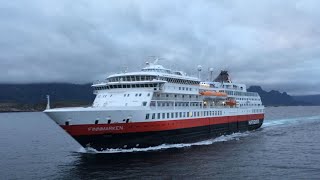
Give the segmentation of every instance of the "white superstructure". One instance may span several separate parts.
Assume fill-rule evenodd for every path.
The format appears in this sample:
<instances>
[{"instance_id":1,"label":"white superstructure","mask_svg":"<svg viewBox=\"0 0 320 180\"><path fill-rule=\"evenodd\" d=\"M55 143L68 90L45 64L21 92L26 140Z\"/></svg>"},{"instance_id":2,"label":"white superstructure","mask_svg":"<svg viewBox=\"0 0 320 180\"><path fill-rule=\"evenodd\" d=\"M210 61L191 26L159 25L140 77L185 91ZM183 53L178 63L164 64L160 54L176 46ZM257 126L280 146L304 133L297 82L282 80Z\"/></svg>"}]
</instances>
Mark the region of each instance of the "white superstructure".
<instances>
[{"instance_id":1,"label":"white superstructure","mask_svg":"<svg viewBox=\"0 0 320 180\"><path fill-rule=\"evenodd\" d=\"M98 83L93 85L94 91L96 97L91 107L81 108L69 108L49 109L45 111L48 115L60 125L95 124L103 124L140 122L161 121L208 117L235 116L249 114L258 114L263 113L264 107L258 94L251 92L247 92L245 84L233 84L228 76L227 72L223 71L224 74L220 74L221 77L212 82L201 82L198 78L187 76L183 71L173 71L162 66L156 63L147 63L147 66L138 72L122 73L109 76L105 82ZM214 92L210 95L203 95L202 92Z\"/></svg>"}]
</instances>

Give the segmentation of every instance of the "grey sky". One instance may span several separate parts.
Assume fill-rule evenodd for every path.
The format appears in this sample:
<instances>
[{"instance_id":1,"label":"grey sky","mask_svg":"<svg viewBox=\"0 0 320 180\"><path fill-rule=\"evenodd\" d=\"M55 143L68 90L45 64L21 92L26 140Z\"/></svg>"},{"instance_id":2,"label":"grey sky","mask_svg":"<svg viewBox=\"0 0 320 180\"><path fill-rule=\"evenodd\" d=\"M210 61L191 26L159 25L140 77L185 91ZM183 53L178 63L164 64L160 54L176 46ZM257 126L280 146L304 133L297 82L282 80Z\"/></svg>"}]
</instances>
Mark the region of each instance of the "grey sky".
<instances>
[{"instance_id":1,"label":"grey sky","mask_svg":"<svg viewBox=\"0 0 320 180\"><path fill-rule=\"evenodd\" d=\"M213 67L216 73L223 68L230 71L234 81L245 83L249 85L260 85L269 90L274 89L288 92L292 94L306 94L320 93L320 8L320 1L314 0L198 0L191 1L179 0L164 0L160 1L146 0L117 0L113 1L91 0L56 0L52 1L40 0L12 0L0 2L0 83L65 82L83 83L105 78L109 74L123 70L127 65L130 70L139 70L144 64L148 57L154 55L163 58L162 63L172 68L185 70L190 74L196 74L196 65L201 64L204 68L203 77L207 68Z\"/></svg>"}]
</instances>

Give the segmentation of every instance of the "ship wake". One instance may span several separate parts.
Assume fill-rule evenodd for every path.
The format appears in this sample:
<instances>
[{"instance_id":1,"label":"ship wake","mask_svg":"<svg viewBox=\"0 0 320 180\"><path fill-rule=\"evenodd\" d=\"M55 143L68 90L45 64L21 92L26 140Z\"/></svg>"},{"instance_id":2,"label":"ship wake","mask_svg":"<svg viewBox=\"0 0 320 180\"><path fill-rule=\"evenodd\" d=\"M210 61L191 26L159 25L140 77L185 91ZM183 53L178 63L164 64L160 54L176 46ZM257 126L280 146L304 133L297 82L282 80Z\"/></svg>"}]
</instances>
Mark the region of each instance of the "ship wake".
<instances>
[{"instance_id":1,"label":"ship wake","mask_svg":"<svg viewBox=\"0 0 320 180\"><path fill-rule=\"evenodd\" d=\"M195 146L200 146L209 145L220 142L223 142L235 140L239 140L239 138L244 137L249 135L249 132L245 132L243 133L236 133L229 135L225 135L215 138L203 141L192 143L171 144L164 144L157 146L145 148L141 148L121 149L107 149L103 151L98 151L92 148L80 148L78 152L81 153L103 154L122 153L142 152L157 151L170 149L185 148Z\"/></svg>"},{"instance_id":2,"label":"ship wake","mask_svg":"<svg viewBox=\"0 0 320 180\"><path fill-rule=\"evenodd\" d=\"M265 120L265 121L262 126L262 128L268 128L280 126L287 125L292 125L300 123L305 123L314 121L319 120L320 120L320 116L307 116L309 117L305 117L287 118L283 119Z\"/></svg>"}]
</instances>

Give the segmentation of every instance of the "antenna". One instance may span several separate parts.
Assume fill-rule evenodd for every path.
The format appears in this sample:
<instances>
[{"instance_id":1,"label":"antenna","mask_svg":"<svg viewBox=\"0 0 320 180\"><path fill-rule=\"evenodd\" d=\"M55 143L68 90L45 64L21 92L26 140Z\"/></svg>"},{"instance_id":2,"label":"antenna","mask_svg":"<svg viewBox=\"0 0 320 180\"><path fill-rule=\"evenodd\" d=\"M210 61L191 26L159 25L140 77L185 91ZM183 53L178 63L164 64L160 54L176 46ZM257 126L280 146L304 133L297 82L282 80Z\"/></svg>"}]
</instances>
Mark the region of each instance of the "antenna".
<instances>
[{"instance_id":1,"label":"antenna","mask_svg":"<svg viewBox=\"0 0 320 180\"><path fill-rule=\"evenodd\" d=\"M154 65L158 64L159 58L155 58L154 64L156 64Z\"/></svg>"},{"instance_id":2,"label":"antenna","mask_svg":"<svg viewBox=\"0 0 320 180\"><path fill-rule=\"evenodd\" d=\"M156 65L158 63L159 60L163 58L160 58L156 56L149 56L148 58L150 59L150 61L154 60L153 63L150 63L148 62L150 64ZM147 62L146 63L147 63Z\"/></svg>"},{"instance_id":3,"label":"antenna","mask_svg":"<svg viewBox=\"0 0 320 180\"><path fill-rule=\"evenodd\" d=\"M128 71L128 66L124 66L124 73L127 73Z\"/></svg>"},{"instance_id":4,"label":"antenna","mask_svg":"<svg viewBox=\"0 0 320 180\"><path fill-rule=\"evenodd\" d=\"M198 78L201 79L201 76L202 66L200 65L197 66L198 74Z\"/></svg>"},{"instance_id":5,"label":"antenna","mask_svg":"<svg viewBox=\"0 0 320 180\"><path fill-rule=\"evenodd\" d=\"M46 109L50 109L50 95L45 96L47 97L47 105Z\"/></svg>"},{"instance_id":6,"label":"antenna","mask_svg":"<svg viewBox=\"0 0 320 180\"><path fill-rule=\"evenodd\" d=\"M210 79L208 80L213 81L213 73L214 69L213 68L209 68L210 74Z\"/></svg>"}]
</instances>

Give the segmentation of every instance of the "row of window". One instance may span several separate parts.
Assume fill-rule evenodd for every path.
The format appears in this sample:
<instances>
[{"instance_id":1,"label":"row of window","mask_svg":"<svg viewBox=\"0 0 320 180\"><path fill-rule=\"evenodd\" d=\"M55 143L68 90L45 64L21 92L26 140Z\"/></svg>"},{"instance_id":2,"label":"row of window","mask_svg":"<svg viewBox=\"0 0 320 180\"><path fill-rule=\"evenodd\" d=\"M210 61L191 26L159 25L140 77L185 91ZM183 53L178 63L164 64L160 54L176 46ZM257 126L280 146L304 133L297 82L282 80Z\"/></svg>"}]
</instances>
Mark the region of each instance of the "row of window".
<instances>
[{"instance_id":1,"label":"row of window","mask_svg":"<svg viewBox=\"0 0 320 180\"><path fill-rule=\"evenodd\" d=\"M164 73L171 74L171 71L167 69L151 69L147 68L149 69L142 69L143 72L159 72ZM179 75L178 73L177 75Z\"/></svg>"},{"instance_id":2,"label":"row of window","mask_svg":"<svg viewBox=\"0 0 320 180\"><path fill-rule=\"evenodd\" d=\"M200 82L199 81L187 80L172 78L162 77L159 79L164 80L170 83L184 84L195 85L199 85Z\"/></svg>"},{"instance_id":3,"label":"row of window","mask_svg":"<svg viewBox=\"0 0 320 180\"><path fill-rule=\"evenodd\" d=\"M261 106L261 104L240 104L240 107L244 107L244 106L248 107L255 106Z\"/></svg>"},{"instance_id":4,"label":"row of window","mask_svg":"<svg viewBox=\"0 0 320 180\"><path fill-rule=\"evenodd\" d=\"M161 98L197 98L200 96L196 95L190 95L176 94L167 94L163 93L159 94L160 93L156 94L156 97Z\"/></svg>"},{"instance_id":5,"label":"row of window","mask_svg":"<svg viewBox=\"0 0 320 180\"><path fill-rule=\"evenodd\" d=\"M146 120L151 119L168 119L179 118L196 117L213 116L220 116L222 115L222 111L199 111L195 112L182 112L160 113L156 113L146 114Z\"/></svg>"},{"instance_id":6,"label":"row of window","mask_svg":"<svg viewBox=\"0 0 320 180\"><path fill-rule=\"evenodd\" d=\"M95 90L104 90L108 89L121 88L153 88L159 86L159 84L158 83L155 83L151 84L126 84L110 85L102 86L98 87L94 87Z\"/></svg>"},{"instance_id":7,"label":"row of window","mask_svg":"<svg viewBox=\"0 0 320 180\"><path fill-rule=\"evenodd\" d=\"M263 113L263 109L253 109L253 113Z\"/></svg>"},{"instance_id":8,"label":"row of window","mask_svg":"<svg viewBox=\"0 0 320 180\"><path fill-rule=\"evenodd\" d=\"M139 97L137 96L141 97L142 95L142 93L138 93L140 94L136 93L135 96L135 97ZM130 96L129 92L128 94L124 94L124 97L129 97ZM149 98L150 94L150 93L148 93L147 95Z\"/></svg>"},{"instance_id":9,"label":"row of window","mask_svg":"<svg viewBox=\"0 0 320 180\"><path fill-rule=\"evenodd\" d=\"M166 107L173 106L171 107L176 106L176 107L183 106L187 107L190 106L197 107L201 107L201 103L199 102L174 102L176 103L172 102L157 102L157 106L160 107L164 107L168 106ZM155 101L151 101L150 106L156 106L156 102Z\"/></svg>"},{"instance_id":10,"label":"row of window","mask_svg":"<svg viewBox=\"0 0 320 180\"><path fill-rule=\"evenodd\" d=\"M246 101L250 100L255 101L260 101L260 99L258 98L236 98L236 100L248 100Z\"/></svg>"},{"instance_id":11,"label":"row of window","mask_svg":"<svg viewBox=\"0 0 320 180\"><path fill-rule=\"evenodd\" d=\"M157 76L153 76L147 75L149 76L142 75L138 75L140 76L126 76L112 77L107 79L108 82L113 82L128 81L152 81L153 79L157 79Z\"/></svg>"},{"instance_id":12,"label":"row of window","mask_svg":"<svg viewBox=\"0 0 320 180\"><path fill-rule=\"evenodd\" d=\"M250 92L244 92L234 91L224 90L220 90L220 92L224 92L228 94L228 95L239 96L259 96L258 93Z\"/></svg>"},{"instance_id":13,"label":"row of window","mask_svg":"<svg viewBox=\"0 0 320 180\"><path fill-rule=\"evenodd\" d=\"M102 97L105 98L109 96L110 97L112 97L112 94L108 95L98 95L98 98ZM133 93L135 97L140 97L144 94L141 93ZM130 97L130 93L126 94L124 94L124 97ZM148 93L147 95L149 98L150 94L150 93Z\"/></svg>"},{"instance_id":14,"label":"row of window","mask_svg":"<svg viewBox=\"0 0 320 180\"><path fill-rule=\"evenodd\" d=\"M112 77L107 79L108 82L113 82L130 81L151 81L155 79L160 80L166 81L172 83L183 84L187 84L192 85L201 83L199 81L187 80L174 78L166 77L153 76L147 75L140 75L138 76L126 76Z\"/></svg>"},{"instance_id":15,"label":"row of window","mask_svg":"<svg viewBox=\"0 0 320 180\"><path fill-rule=\"evenodd\" d=\"M186 87L179 87L179 91L180 90L192 91L192 88Z\"/></svg>"}]
</instances>

